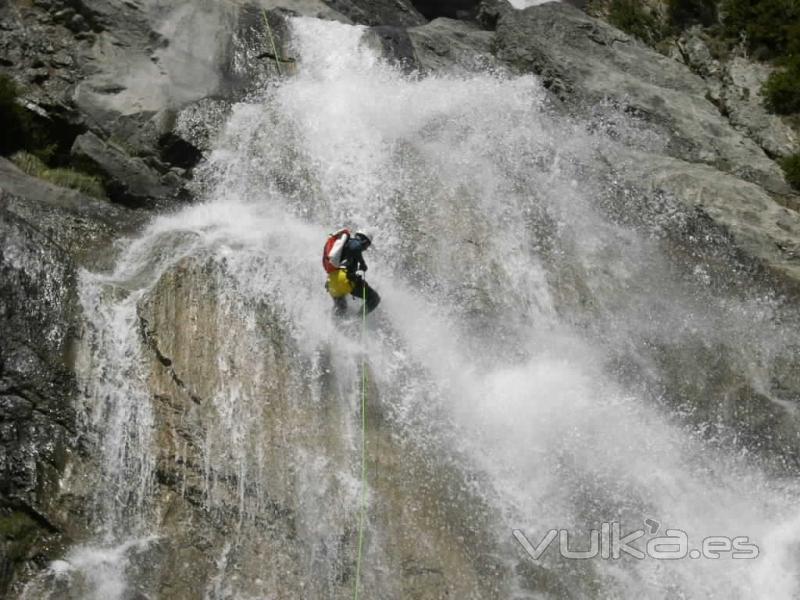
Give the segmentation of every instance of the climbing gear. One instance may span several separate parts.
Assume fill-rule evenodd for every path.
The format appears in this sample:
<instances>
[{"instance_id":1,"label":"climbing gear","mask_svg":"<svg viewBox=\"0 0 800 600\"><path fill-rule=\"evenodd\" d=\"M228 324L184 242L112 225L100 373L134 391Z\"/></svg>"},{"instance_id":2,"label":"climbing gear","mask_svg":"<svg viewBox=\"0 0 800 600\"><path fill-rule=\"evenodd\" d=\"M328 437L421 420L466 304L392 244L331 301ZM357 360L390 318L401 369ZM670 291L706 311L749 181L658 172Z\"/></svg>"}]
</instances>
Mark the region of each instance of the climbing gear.
<instances>
[{"instance_id":1,"label":"climbing gear","mask_svg":"<svg viewBox=\"0 0 800 600\"><path fill-rule=\"evenodd\" d=\"M362 359L361 394L361 479L360 507L357 552L357 558L353 600L358 600L363 554L363 545L367 506L367 462L366 443L367 421L366 412L367 390L367 372L366 353L364 353ZM366 337L366 282L362 287L362 321L361 338L362 350Z\"/></svg>"},{"instance_id":2,"label":"climbing gear","mask_svg":"<svg viewBox=\"0 0 800 600\"><path fill-rule=\"evenodd\" d=\"M351 294L354 288L353 284L349 278L345 269L337 269L329 274L326 284L326 288L329 293L334 299L343 297Z\"/></svg>"},{"instance_id":3,"label":"climbing gear","mask_svg":"<svg viewBox=\"0 0 800 600\"><path fill-rule=\"evenodd\" d=\"M330 274L341 268L341 258L342 252L346 243L350 237L350 232L346 227L334 233L330 234L324 247L322 261L323 267L326 272Z\"/></svg>"},{"instance_id":4,"label":"climbing gear","mask_svg":"<svg viewBox=\"0 0 800 600\"><path fill-rule=\"evenodd\" d=\"M355 232L354 238L362 241L365 245L365 249L371 245L371 239L369 235L362 231Z\"/></svg>"},{"instance_id":5,"label":"climbing gear","mask_svg":"<svg viewBox=\"0 0 800 600\"><path fill-rule=\"evenodd\" d=\"M353 285L353 290L351 293L354 297L363 298L366 305L366 311L368 315L380 304L380 295L366 283L362 272L361 276L357 273L350 275L350 280Z\"/></svg>"}]
</instances>

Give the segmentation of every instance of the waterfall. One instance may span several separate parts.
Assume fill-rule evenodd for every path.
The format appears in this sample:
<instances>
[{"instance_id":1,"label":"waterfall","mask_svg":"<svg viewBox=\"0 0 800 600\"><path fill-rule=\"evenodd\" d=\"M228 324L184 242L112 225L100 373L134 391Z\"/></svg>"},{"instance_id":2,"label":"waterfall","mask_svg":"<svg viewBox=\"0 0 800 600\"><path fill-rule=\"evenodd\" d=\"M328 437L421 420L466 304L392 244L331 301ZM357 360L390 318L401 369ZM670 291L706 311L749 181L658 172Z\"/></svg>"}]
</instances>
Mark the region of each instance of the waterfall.
<instances>
[{"instance_id":1,"label":"waterfall","mask_svg":"<svg viewBox=\"0 0 800 600\"><path fill-rule=\"evenodd\" d=\"M738 277L735 263L723 255L714 263L681 252L675 237L691 229L693 215L669 198L619 187L613 173L626 168L624 145L656 151L667 143L634 118L605 107L583 118L562 114L535 77L486 72L457 76L406 74L386 62L363 39L363 28L307 18L291 20L295 73L236 106L199 176L204 201L158 217L124 247L112 272L80 274L85 327L80 365L83 431L91 461L66 477L67 488L86 495L91 538L80 541L26 590L27 597L116 598L344 598L352 595L359 488L360 364L368 364L368 528L363 577L364 598L458 597L796 598L800 487L769 460L731 449L737 433L711 422L698 426L675 410L700 411L691 399L713 402L746 389L779 404L770 382L773 368L798 344L796 315L775 296L726 288L719 280ZM637 546L669 529L684 531L693 550L708 536L746 537L760 548L759 558L634 558L577 560L559 556L556 540L538 562L527 555L511 531L518 530L535 546L550 529L569 531L571 550L589 549L590 531L616 523L625 532L647 529ZM356 299L344 321L333 319L319 258L326 234L344 225L371 231L368 278L384 299L361 340ZM713 377L697 365L702 358L725 363Z\"/></svg>"}]
</instances>

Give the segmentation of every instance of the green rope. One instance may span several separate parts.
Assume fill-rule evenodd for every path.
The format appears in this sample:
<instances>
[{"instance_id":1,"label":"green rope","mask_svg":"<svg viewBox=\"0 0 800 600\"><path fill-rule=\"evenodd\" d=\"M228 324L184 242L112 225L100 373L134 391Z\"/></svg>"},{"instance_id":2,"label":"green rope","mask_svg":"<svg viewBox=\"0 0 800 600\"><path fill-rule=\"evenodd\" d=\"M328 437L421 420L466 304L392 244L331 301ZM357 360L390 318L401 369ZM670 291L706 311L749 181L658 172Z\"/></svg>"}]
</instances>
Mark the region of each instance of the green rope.
<instances>
[{"instance_id":1,"label":"green rope","mask_svg":"<svg viewBox=\"0 0 800 600\"><path fill-rule=\"evenodd\" d=\"M282 76L282 70L281 72L280 62L274 38L273 36L266 9L262 9L265 22L268 34L271 44L273 50L273 54L275 61L276 66L279 76Z\"/></svg>"},{"instance_id":2,"label":"green rope","mask_svg":"<svg viewBox=\"0 0 800 600\"><path fill-rule=\"evenodd\" d=\"M367 508L366 485L367 480L366 443L367 419L366 415L367 381L366 354L362 356L361 399L361 506L359 522L356 573L353 600L358 600L360 583L364 533ZM363 353L366 334L366 282L362 280L362 324L361 339Z\"/></svg>"}]
</instances>

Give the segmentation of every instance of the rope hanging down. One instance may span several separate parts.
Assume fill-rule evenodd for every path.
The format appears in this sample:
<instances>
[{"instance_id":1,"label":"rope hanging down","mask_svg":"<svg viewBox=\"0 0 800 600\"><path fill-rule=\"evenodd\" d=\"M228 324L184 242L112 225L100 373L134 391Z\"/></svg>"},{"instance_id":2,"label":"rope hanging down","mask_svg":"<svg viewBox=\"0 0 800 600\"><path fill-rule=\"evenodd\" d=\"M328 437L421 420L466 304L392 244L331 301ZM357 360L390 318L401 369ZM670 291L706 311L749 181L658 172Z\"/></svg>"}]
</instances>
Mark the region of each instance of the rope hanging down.
<instances>
[{"instance_id":1,"label":"rope hanging down","mask_svg":"<svg viewBox=\"0 0 800 600\"><path fill-rule=\"evenodd\" d=\"M262 9L263 15L273 52L273 55L275 62L277 70L279 76L282 76L282 73L280 65L280 61L277 50L271 27L269 21L266 9Z\"/></svg>"},{"instance_id":2,"label":"rope hanging down","mask_svg":"<svg viewBox=\"0 0 800 600\"><path fill-rule=\"evenodd\" d=\"M367 480L366 445L367 420L366 415L367 383L367 372L366 353L362 357L361 392L361 482L359 527L358 532L357 555L355 583L353 598L358 600L362 564L364 532L367 508L366 485ZM361 344L363 353L366 336L366 282L362 281L362 319Z\"/></svg>"}]
</instances>

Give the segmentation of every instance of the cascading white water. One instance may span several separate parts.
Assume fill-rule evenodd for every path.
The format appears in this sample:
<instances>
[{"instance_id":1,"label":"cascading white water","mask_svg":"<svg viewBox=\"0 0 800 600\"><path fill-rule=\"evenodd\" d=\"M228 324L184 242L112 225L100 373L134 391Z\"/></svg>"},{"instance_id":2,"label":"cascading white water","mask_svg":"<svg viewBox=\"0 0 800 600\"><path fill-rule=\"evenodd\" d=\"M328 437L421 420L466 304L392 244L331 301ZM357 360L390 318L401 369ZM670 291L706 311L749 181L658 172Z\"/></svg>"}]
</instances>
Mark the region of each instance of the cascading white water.
<instances>
[{"instance_id":1,"label":"cascading white water","mask_svg":"<svg viewBox=\"0 0 800 600\"><path fill-rule=\"evenodd\" d=\"M193 442L174 443L165 460L159 429L141 315L157 313L159 283L178 269L209 280L191 303L213 303L208 322L191 324L211 340L201 348L168 344L197 363L183 384L196 392L202 482L178 481L177 488L215 518L235 522L225 543L201 549L215 565L203 584L208 598L278 597L278 580L232 564L254 546L271 503L293 503L294 540L307 551L300 557L263 559L292 567L299 595L337 598L349 595L333 564L352 560L352 547L342 543L342 524L354 524L358 493L358 364L367 355L374 397L392 434L410 454L392 457L399 464L440 460L473 483L453 496L476 498L492 513L480 531L505 565L531 563L510 535L520 528L535 545L548 529L568 529L574 536L571 548L588 546L589 530L615 520L627 531L642 527L645 518L686 532L694 548L706 535L747 536L761 546L758 560L559 559L554 545L539 564L557 575L572 597L665 598L792 598L797 596L798 485L775 478L671 417L655 399L672 394L666 371L648 352L652 345L723 348L756 388L768 363L796 342L795 329L775 325L776 301L719 296L701 264L687 274L674 264L664 233L687 217L677 206L661 205L644 226L611 221L601 204L619 193L608 165L623 144L656 150L664 143L639 123L608 111L581 122L557 114L536 78L482 73L467 77L403 75L362 43L362 29L308 18L291 21L298 71L256 100L236 105L202 176L209 195L203 203L158 218L125 248L113 274L82 274L82 299L87 321L82 378L86 393L85 428L97 451L94 502L96 536L53 566L51 576L76 597L125 598L133 589L155 590L129 563L176 534L157 492L159 461L169 460L187 470ZM353 321L333 321L318 259L326 233L344 224L373 231L369 276L385 300L373 316L363 347ZM401 597L391 532L371 517L364 579L368 597ZM484 597L536 597L513 573ZM304 431L303 411L324 413L327 430ZM407 486L423 497L436 487L409 469ZM276 447L292 470L291 475L276 471ZM653 386L631 384L627 364ZM269 365L278 363L286 376L277 382Z\"/></svg>"}]
</instances>

